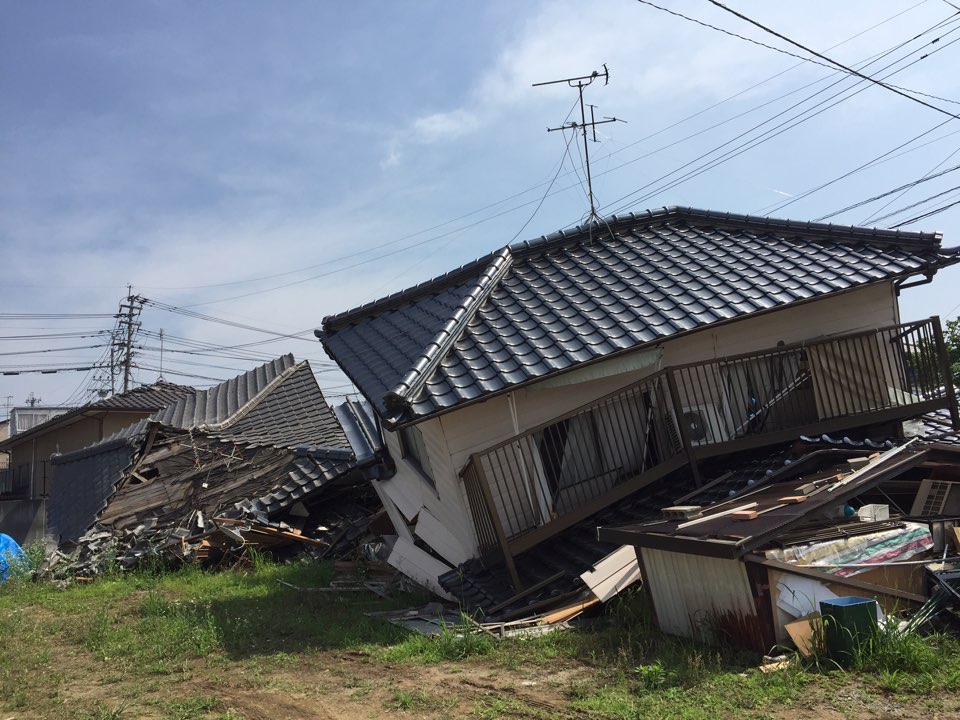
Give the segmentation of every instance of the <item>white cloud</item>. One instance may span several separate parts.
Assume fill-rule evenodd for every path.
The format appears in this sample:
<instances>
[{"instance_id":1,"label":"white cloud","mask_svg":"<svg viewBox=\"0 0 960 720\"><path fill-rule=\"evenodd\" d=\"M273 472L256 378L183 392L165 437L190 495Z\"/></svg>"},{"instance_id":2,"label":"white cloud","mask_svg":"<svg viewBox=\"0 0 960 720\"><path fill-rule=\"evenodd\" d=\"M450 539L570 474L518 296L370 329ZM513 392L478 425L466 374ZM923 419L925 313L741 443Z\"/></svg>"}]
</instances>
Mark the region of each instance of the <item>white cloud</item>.
<instances>
[{"instance_id":1,"label":"white cloud","mask_svg":"<svg viewBox=\"0 0 960 720\"><path fill-rule=\"evenodd\" d=\"M425 143L432 143L445 140L457 139L479 128L481 121L477 114L465 109L458 109L453 111L436 113L418 118L414 121L413 128L415 133L419 140Z\"/></svg>"}]
</instances>

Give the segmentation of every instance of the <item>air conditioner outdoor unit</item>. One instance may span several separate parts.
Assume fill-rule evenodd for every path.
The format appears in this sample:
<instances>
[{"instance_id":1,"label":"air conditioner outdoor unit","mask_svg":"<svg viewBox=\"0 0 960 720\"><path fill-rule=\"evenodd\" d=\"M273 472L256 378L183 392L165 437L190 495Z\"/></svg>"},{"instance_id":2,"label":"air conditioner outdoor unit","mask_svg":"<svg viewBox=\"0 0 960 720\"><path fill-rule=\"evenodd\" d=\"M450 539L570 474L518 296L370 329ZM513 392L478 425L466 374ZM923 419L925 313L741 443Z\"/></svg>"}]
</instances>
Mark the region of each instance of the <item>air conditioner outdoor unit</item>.
<instances>
[{"instance_id":1,"label":"air conditioner outdoor unit","mask_svg":"<svg viewBox=\"0 0 960 720\"><path fill-rule=\"evenodd\" d=\"M714 404L703 404L683 408L682 417L676 419L678 432L682 421L692 445L698 445L722 442L728 439L728 426Z\"/></svg>"}]
</instances>

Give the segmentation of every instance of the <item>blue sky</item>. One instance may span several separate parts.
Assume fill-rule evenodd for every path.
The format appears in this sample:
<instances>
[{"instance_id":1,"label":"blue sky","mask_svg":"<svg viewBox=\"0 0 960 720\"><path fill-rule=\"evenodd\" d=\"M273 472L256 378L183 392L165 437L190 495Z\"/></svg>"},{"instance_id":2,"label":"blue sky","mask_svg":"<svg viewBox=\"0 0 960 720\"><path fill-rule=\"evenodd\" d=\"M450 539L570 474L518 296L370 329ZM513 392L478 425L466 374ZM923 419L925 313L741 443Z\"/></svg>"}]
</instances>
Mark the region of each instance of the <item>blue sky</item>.
<instances>
[{"instance_id":1,"label":"blue sky","mask_svg":"<svg viewBox=\"0 0 960 720\"><path fill-rule=\"evenodd\" d=\"M531 84L610 66L611 83L590 87L587 100L628 122L604 125L591 153L601 213L676 204L812 220L960 161L960 122L884 90L627 0L531 2L283 2L92 2L8 3L0 33L0 279L6 313L114 312L128 285L151 300L286 334L318 327L323 317L421 281L511 241L551 232L581 220L589 207L578 180L579 150L545 127L561 125L576 98L568 87L532 88ZM863 70L938 98L925 101L952 112L959 111L960 16L943 0L833 3L822 0L769 3L740 1L733 7L850 66L910 41ZM702 174L655 194L635 191L729 141L728 150L790 116L762 126L739 141L736 137L801 101L794 114L827 98L804 99L834 83L833 92L857 93L825 111ZM271 337L147 307L143 328L203 342L236 345ZM18 404L31 392L53 404L84 395L91 373L0 376L0 408L7 394ZM901 298L905 319L957 311L960 270L953 268ZM253 361L166 353L167 379L200 385L250 368ZM661 0L671 9L798 54L803 53L700 0ZM311 336L255 346L263 357L289 352L315 361L322 384L334 395L348 390ZM0 356L2 368L62 367L94 362L104 348ZM105 329L111 320L0 320L0 336ZM959 172L928 182L893 202L885 213L944 192L912 214L949 202ZM894 157L778 210L776 205L856 168L946 121ZM946 245L960 245L959 207L905 228L944 231ZM0 353L82 346L85 339L0 340ZM882 202L835 216L833 221L860 225ZM157 352L144 349L139 364L156 368ZM559 167L552 195L530 216ZM157 373L140 369L135 380L150 383ZM883 227L911 216L906 212L877 223Z\"/></svg>"}]
</instances>

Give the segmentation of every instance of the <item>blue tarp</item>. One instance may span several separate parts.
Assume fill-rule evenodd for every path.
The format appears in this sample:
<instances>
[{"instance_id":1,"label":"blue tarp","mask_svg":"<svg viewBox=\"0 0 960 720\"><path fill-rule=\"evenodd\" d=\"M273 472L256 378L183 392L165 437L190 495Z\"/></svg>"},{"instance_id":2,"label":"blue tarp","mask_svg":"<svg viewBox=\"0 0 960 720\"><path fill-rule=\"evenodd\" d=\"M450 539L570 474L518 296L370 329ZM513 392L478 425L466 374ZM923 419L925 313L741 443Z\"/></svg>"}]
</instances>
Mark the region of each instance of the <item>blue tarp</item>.
<instances>
[{"instance_id":1,"label":"blue tarp","mask_svg":"<svg viewBox=\"0 0 960 720\"><path fill-rule=\"evenodd\" d=\"M28 562L27 558L22 549L14 539L6 534L0 533L0 583L4 582L9 576L11 565L17 565Z\"/></svg>"}]
</instances>

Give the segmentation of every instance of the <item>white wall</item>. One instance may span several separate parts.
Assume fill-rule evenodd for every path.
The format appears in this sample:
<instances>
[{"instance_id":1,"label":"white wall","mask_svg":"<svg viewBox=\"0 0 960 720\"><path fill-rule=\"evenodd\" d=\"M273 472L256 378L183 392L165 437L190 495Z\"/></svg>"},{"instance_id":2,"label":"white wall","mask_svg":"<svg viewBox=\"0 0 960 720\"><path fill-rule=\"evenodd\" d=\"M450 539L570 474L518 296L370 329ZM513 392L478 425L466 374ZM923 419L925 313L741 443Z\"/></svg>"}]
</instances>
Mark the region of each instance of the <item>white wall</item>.
<instances>
[{"instance_id":1,"label":"white wall","mask_svg":"<svg viewBox=\"0 0 960 720\"><path fill-rule=\"evenodd\" d=\"M422 507L459 539L461 548L442 550L443 539L438 538L435 550L450 562L464 549L476 554L477 542L459 473L472 454L503 441L515 434L508 397L498 396L418 424L423 435L436 485L435 492L415 469L402 460L396 433L385 432L388 448L397 465L397 475L381 485L411 522ZM788 344L834 334L872 329L896 323L898 318L896 298L890 283L860 289L837 297L825 299L716 327L664 342L662 366L677 365L774 347L780 340ZM655 366L641 371L629 372L566 386L537 389L535 385L514 391L518 428L522 432L624 387L659 369Z\"/></svg>"}]
</instances>

